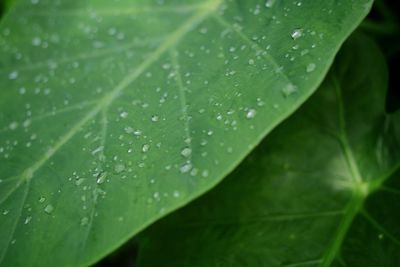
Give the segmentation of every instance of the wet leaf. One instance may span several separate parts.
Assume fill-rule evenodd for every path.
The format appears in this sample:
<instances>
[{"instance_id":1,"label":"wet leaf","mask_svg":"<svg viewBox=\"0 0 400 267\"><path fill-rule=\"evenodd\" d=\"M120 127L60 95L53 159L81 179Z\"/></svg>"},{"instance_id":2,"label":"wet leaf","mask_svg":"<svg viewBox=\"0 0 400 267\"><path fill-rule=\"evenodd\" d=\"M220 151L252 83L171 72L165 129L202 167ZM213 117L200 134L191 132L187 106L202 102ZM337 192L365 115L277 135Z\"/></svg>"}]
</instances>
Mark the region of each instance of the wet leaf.
<instances>
[{"instance_id":1,"label":"wet leaf","mask_svg":"<svg viewBox=\"0 0 400 267\"><path fill-rule=\"evenodd\" d=\"M5 266L78 266L92 263L111 251L152 222L186 203L211 188L235 167L267 133L290 114L311 95L323 78L339 46L365 15L371 4L370 0L312 1L183 1L144 1L21 0L1 22L0 31L0 108L0 209L4 214L0 221L0 263Z\"/></svg>"}]
</instances>

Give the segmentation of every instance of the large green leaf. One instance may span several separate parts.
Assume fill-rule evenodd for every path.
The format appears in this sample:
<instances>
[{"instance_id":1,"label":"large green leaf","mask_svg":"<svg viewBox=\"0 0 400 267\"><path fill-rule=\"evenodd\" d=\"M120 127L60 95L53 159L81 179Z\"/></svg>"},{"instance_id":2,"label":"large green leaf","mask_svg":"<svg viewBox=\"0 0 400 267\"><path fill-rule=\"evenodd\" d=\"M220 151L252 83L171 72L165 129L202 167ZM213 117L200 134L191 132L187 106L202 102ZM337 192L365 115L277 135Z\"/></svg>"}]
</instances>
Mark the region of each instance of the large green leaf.
<instances>
[{"instance_id":1,"label":"large green leaf","mask_svg":"<svg viewBox=\"0 0 400 267\"><path fill-rule=\"evenodd\" d=\"M340 45L368 11L371 0L309 1L231 1L227 0L199 1L120 0L112 2L108 0L25 0L18 3L2 22L0 44L0 88L0 159L0 209L2 213L0 224L0 263L4 266L78 266L94 262L152 222L211 188L236 166L253 147L276 125L296 109L314 90L323 78Z\"/></svg>"},{"instance_id":2,"label":"large green leaf","mask_svg":"<svg viewBox=\"0 0 400 267\"><path fill-rule=\"evenodd\" d=\"M247 160L217 188L176 213L159 222L143 233L139 256L140 266L205 266L316 266L387 267L400 266L400 112L392 115L385 114L384 107L387 82L387 71L383 57L373 42L364 37L355 35L345 47L332 72L316 94L292 117L272 132Z\"/></svg>"}]
</instances>

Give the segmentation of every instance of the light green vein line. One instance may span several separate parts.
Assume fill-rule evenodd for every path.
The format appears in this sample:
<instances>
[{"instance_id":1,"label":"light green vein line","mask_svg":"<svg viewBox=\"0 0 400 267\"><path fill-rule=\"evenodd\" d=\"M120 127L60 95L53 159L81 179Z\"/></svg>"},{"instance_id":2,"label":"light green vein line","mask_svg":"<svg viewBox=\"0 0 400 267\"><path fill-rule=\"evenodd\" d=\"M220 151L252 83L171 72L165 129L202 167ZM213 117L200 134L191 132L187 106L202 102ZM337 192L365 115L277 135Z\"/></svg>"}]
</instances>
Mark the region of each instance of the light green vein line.
<instances>
[{"instance_id":1,"label":"light green vein line","mask_svg":"<svg viewBox=\"0 0 400 267\"><path fill-rule=\"evenodd\" d=\"M347 206L345 210L344 215L341 221L335 234L334 238L323 257L321 267L329 267L337 256L339 252L344 239L355 217L361 209L363 202L358 195L354 194L353 197Z\"/></svg>"},{"instance_id":2,"label":"light green vein line","mask_svg":"<svg viewBox=\"0 0 400 267\"><path fill-rule=\"evenodd\" d=\"M301 262L293 263L286 265L281 266L283 267L297 267L301 266L314 265L321 264L322 260L323 259L318 259L316 260L312 260Z\"/></svg>"},{"instance_id":3,"label":"light green vein line","mask_svg":"<svg viewBox=\"0 0 400 267\"><path fill-rule=\"evenodd\" d=\"M188 144L190 149L192 149L192 139L190 131L190 124L187 107L188 108L185 90L186 90L183 84L183 82L179 63L178 56L178 52L174 49L176 48L172 48L170 51L170 56L175 75L177 75L175 77L177 85L179 92L181 103L181 107L184 124L185 138L188 139ZM192 161L192 152L189 156L189 160Z\"/></svg>"},{"instance_id":4,"label":"light green vein line","mask_svg":"<svg viewBox=\"0 0 400 267\"><path fill-rule=\"evenodd\" d=\"M69 107L59 109L41 114L34 117L27 118L27 120L29 120L33 122L35 121L39 121L46 118L55 116L61 114L71 112L71 111L82 110L86 108L94 105L100 101L98 100L95 100L91 101L84 101L84 102L69 106ZM2 129L1 128L0 133L11 131L12 131L9 127L6 127Z\"/></svg>"},{"instance_id":5,"label":"light green vein line","mask_svg":"<svg viewBox=\"0 0 400 267\"><path fill-rule=\"evenodd\" d=\"M75 104L68 107L59 109L42 114L35 117L30 118L30 120L35 121L41 120L50 117L55 116L60 114L65 113L72 111L81 110L87 107L93 106L99 102L99 100L95 100L91 101L85 101L81 103Z\"/></svg>"},{"instance_id":6,"label":"light green vein line","mask_svg":"<svg viewBox=\"0 0 400 267\"><path fill-rule=\"evenodd\" d=\"M108 120L107 113L107 109L102 109L101 114L101 136L100 145L102 149L99 154L98 159L98 171L103 173L103 169L105 162L105 148L107 137ZM90 213L89 218L88 225L85 225L87 229L82 242L80 246L81 247L79 251L82 254L86 247L88 239L92 230L96 209L98 204L98 200L99 194L97 190L100 186L95 179L92 183L96 189L95 189L93 197L93 202ZM80 259L78 256L76 260L77 266Z\"/></svg>"},{"instance_id":7,"label":"light green vein line","mask_svg":"<svg viewBox=\"0 0 400 267\"><path fill-rule=\"evenodd\" d=\"M392 188L385 186L381 186L379 189L379 190L387 192L400 196L400 190Z\"/></svg>"},{"instance_id":8,"label":"light green vein line","mask_svg":"<svg viewBox=\"0 0 400 267\"><path fill-rule=\"evenodd\" d=\"M335 76L333 80L336 96L338 108L340 138L339 141L350 172L350 176L354 187L353 188L352 197L345 210L345 213L338 227L338 229L331 243L323 257L321 267L326 267L330 266L339 253L342 243L355 217L362 207L368 192L365 192L362 187L363 180L361 176L353 154L347 138L345 123L345 113L340 84Z\"/></svg>"},{"instance_id":9,"label":"light green vein line","mask_svg":"<svg viewBox=\"0 0 400 267\"><path fill-rule=\"evenodd\" d=\"M81 53L71 57L67 57L58 59L50 59L43 61L31 63L27 65L23 65L17 66L12 68L13 71L18 71L33 70L42 68L49 67L49 65L54 64L59 65L77 61L82 60L92 59L114 54L126 51L137 46L149 46L154 43L155 44L164 39L160 37L154 39L142 41L135 40L127 44L120 45L100 50L93 52L89 52L89 51ZM0 72L9 72L11 68L7 66L7 68L0 69Z\"/></svg>"},{"instance_id":10,"label":"light green vein line","mask_svg":"<svg viewBox=\"0 0 400 267\"><path fill-rule=\"evenodd\" d=\"M19 176L17 176L6 180L8 183L10 179L11 180L15 180L18 179L18 180L12 188L5 194L0 198L0 204L4 203L21 185L23 182Z\"/></svg>"},{"instance_id":11,"label":"light green vein line","mask_svg":"<svg viewBox=\"0 0 400 267\"><path fill-rule=\"evenodd\" d=\"M180 13L187 13L206 8L209 3L206 2L205 4L197 4L174 6L154 6L130 7L132 6L117 8L111 7L99 9L96 9L88 7L86 10L68 10L61 12L50 12L46 11L24 12L23 15L28 16L39 16L52 17L75 16L88 16L92 15L110 16L131 15L135 15L143 13L169 13L173 14ZM80 8L84 9L85 7Z\"/></svg>"},{"instance_id":12,"label":"light green vein line","mask_svg":"<svg viewBox=\"0 0 400 267\"><path fill-rule=\"evenodd\" d=\"M380 177L377 179L373 180L370 182L369 183L369 190L371 193L381 189L383 189L384 190L389 188L383 184L389 178L395 174L396 172L400 170L400 161L391 168Z\"/></svg>"},{"instance_id":13,"label":"light green vein line","mask_svg":"<svg viewBox=\"0 0 400 267\"><path fill-rule=\"evenodd\" d=\"M0 266L3 261L8 250L11 242L12 242L12 238L13 238L22 214L22 210L25 204L29 190L30 183L28 181L26 184L26 188L24 191L24 192L21 205L18 211L18 215L12 227L6 246L1 254L0 259Z\"/></svg>"},{"instance_id":14,"label":"light green vein line","mask_svg":"<svg viewBox=\"0 0 400 267\"><path fill-rule=\"evenodd\" d=\"M225 220L209 220L205 221L189 222L179 225L179 227L196 227L204 225L211 225L209 224L218 225L225 225L248 224L270 222L292 221L297 220L306 220L324 217L338 216L344 214L343 210L334 211L318 212L287 214L274 214L262 216L257 216L244 220L240 220L236 219L232 220L227 219Z\"/></svg>"},{"instance_id":15,"label":"light green vein line","mask_svg":"<svg viewBox=\"0 0 400 267\"><path fill-rule=\"evenodd\" d=\"M372 226L382 233L387 237L394 243L399 246L400 246L400 240L399 240L388 231L381 225L364 209L363 209L361 213L367 220Z\"/></svg>"},{"instance_id":16,"label":"light green vein line","mask_svg":"<svg viewBox=\"0 0 400 267\"><path fill-rule=\"evenodd\" d=\"M278 72L281 68L281 67L277 62L277 61L272 55L268 53L263 49L256 43L251 40L244 32L240 30L222 17L221 15L215 14L213 17L220 25L227 28L236 34L244 41L249 45L251 49L255 50L255 52L265 58L275 69L274 71L276 71L284 78L288 83L293 84L291 80L285 73L285 72L280 71Z\"/></svg>"},{"instance_id":17,"label":"light green vein line","mask_svg":"<svg viewBox=\"0 0 400 267\"><path fill-rule=\"evenodd\" d=\"M345 112L343 103L343 99L339 82L335 76L332 80L334 84L337 97L339 117L339 126L340 132L339 137L345 157L349 166L351 173L351 177L353 178L353 182L357 185L361 184L363 181L353 153L348 140L346 131Z\"/></svg>"},{"instance_id":18,"label":"light green vein line","mask_svg":"<svg viewBox=\"0 0 400 267\"><path fill-rule=\"evenodd\" d=\"M113 103L115 99L119 97L122 92L143 73L145 72L147 68L160 58L164 53L174 46L184 36L195 27L211 13L215 11L219 6L222 0L207 2L208 4L202 9L187 20L183 25L170 35L160 47L159 47L151 54L135 69L122 80L111 92L107 94L100 100L98 104L85 115L50 148L45 154L29 167L24 170L20 176L21 180L8 196L17 189L24 181L28 181L33 178L35 172L39 169L63 146L82 129L84 125L95 117L101 110L106 108Z\"/></svg>"}]
</instances>

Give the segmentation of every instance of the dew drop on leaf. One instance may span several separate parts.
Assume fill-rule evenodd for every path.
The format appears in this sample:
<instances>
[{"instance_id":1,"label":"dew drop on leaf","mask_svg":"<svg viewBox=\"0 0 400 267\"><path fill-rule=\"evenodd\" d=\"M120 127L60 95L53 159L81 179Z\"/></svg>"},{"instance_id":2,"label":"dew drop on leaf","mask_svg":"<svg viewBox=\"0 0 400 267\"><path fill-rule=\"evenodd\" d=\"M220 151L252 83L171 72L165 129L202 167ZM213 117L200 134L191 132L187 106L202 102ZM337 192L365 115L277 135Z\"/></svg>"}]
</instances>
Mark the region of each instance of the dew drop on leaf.
<instances>
[{"instance_id":1,"label":"dew drop on leaf","mask_svg":"<svg viewBox=\"0 0 400 267\"><path fill-rule=\"evenodd\" d=\"M31 216L27 216L25 219L24 224L27 224L31 221L32 217Z\"/></svg>"},{"instance_id":2,"label":"dew drop on leaf","mask_svg":"<svg viewBox=\"0 0 400 267\"><path fill-rule=\"evenodd\" d=\"M254 109L249 109L246 114L246 118L249 119L251 119L255 117L256 115L256 110Z\"/></svg>"},{"instance_id":3,"label":"dew drop on leaf","mask_svg":"<svg viewBox=\"0 0 400 267\"><path fill-rule=\"evenodd\" d=\"M14 130L17 129L18 125L18 123L16 122L11 122L9 125L10 130Z\"/></svg>"},{"instance_id":4,"label":"dew drop on leaf","mask_svg":"<svg viewBox=\"0 0 400 267\"><path fill-rule=\"evenodd\" d=\"M116 164L114 168L114 169L116 173L120 173L124 171L125 169L125 165L123 164Z\"/></svg>"},{"instance_id":5,"label":"dew drop on leaf","mask_svg":"<svg viewBox=\"0 0 400 267\"><path fill-rule=\"evenodd\" d=\"M181 151L181 155L185 157L190 157L190 156L192 152L193 151L189 148L185 148Z\"/></svg>"},{"instance_id":6,"label":"dew drop on leaf","mask_svg":"<svg viewBox=\"0 0 400 267\"><path fill-rule=\"evenodd\" d=\"M303 29L295 29L291 34L292 39L295 40L296 40L303 36Z\"/></svg>"},{"instance_id":7,"label":"dew drop on leaf","mask_svg":"<svg viewBox=\"0 0 400 267\"><path fill-rule=\"evenodd\" d=\"M180 192L178 191L174 191L173 193L173 197L178 198L180 197Z\"/></svg>"},{"instance_id":8,"label":"dew drop on leaf","mask_svg":"<svg viewBox=\"0 0 400 267\"><path fill-rule=\"evenodd\" d=\"M286 97L288 97L292 95L297 92L297 87L292 84L289 84L284 87L283 87L281 91L282 91L282 94Z\"/></svg>"},{"instance_id":9,"label":"dew drop on leaf","mask_svg":"<svg viewBox=\"0 0 400 267\"><path fill-rule=\"evenodd\" d=\"M107 177L107 173L105 172L103 172L99 174L96 181L98 183L96 184L100 184L104 183Z\"/></svg>"},{"instance_id":10,"label":"dew drop on leaf","mask_svg":"<svg viewBox=\"0 0 400 267\"><path fill-rule=\"evenodd\" d=\"M32 40L32 45L35 46L40 46L42 42L40 38L38 37L34 37Z\"/></svg>"},{"instance_id":11,"label":"dew drop on leaf","mask_svg":"<svg viewBox=\"0 0 400 267\"><path fill-rule=\"evenodd\" d=\"M80 224L83 226L86 226L87 225L89 221L88 217L83 217L81 220Z\"/></svg>"},{"instance_id":12,"label":"dew drop on leaf","mask_svg":"<svg viewBox=\"0 0 400 267\"><path fill-rule=\"evenodd\" d=\"M152 116L151 121L154 122L158 122L159 121L159 117L157 115L153 115L155 116Z\"/></svg>"},{"instance_id":13,"label":"dew drop on leaf","mask_svg":"<svg viewBox=\"0 0 400 267\"><path fill-rule=\"evenodd\" d=\"M8 76L10 80L14 80L17 79L18 75L18 72L16 71L11 71L13 72L9 73L9 76Z\"/></svg>"},{"instance_id":14,"label":"dew drop on leaf","mask_svg":"<svg viewBox=\"0 0 400 267\"><path fill-rule=\"evenodd\" d=\"M149 151L150 147L150 145L146 144L145 143L142 147L142 152L146 153L147 152Z\"/></svg>"},{"instance_id":15,"label":"dew drop on leaf","mask_svg":"<svg viewBox=\"0 0 400 267\"><path fill-rule=\"evenodd\" d=\"M181 166L180 171L181 173L185 173L189 172L192 168L193 167L191 163L185 163L185 164Z\"/></svg>"},{"instance_id":16,"label":"dew drop on leaf","mask_svg":"<svg viewBox=\"0 0 400 267\"><path fill-rule=\"evenodd\" d=\"M134 132L134 129L132 127L128 126L124 128L125 132L128 134L130 134Z\"/></svg>"},{"instance_id":17,"label":"dew drop on leaf","mask_svg":"<svg viewBox=\"0 0 400 267\"><path fill-rule=\"evenodd\" d=\"M44 209L44 210L47 214L51 214L53 212L54 208L51 204L48 204Z\"/></svg>"},{"instance_id":18,"label":"dew drop on leaf","mask_svg":"<svg viewBox=\"0 0 400 267\"><path fill-rule=\"evenodd\" d=\"M265 6L268 8L270 8L275 4L273 3L277 0L268 0L265 2Z\"/></svg>"},{"instance_id":19,"label":"dew drop on leaf","mask_svg":"<svg viewBox=\"0 0 400 267\"><path fill-rule=\"evenodd\" d=\"M79 186L83 183L85 179L83 178L79 178L81 179L77 179L75 182L76 185Z\"/></svg>"},{"instance_id":20,"label":"dew drop on leaf","mask_svg":"<svg viewBox=\"0 0 400 267\"><path fill-rule=\"evenodd\" d=\"M312 63L310 63L309 65L308 63L306 70L308 73L313 72L316 68L316 64Z\"/></svg>"},{"instance_id":21,"label":"dew drop on leaf","mask_svg":"<svg viewBox=\"0 0 400 267\"><path fill-rule=\"evenodd\" d=\"M127 118L128 117L128 113L124 111L125 112L121 112L120 115L121 118Z\"/></svg>"}]
</instances>

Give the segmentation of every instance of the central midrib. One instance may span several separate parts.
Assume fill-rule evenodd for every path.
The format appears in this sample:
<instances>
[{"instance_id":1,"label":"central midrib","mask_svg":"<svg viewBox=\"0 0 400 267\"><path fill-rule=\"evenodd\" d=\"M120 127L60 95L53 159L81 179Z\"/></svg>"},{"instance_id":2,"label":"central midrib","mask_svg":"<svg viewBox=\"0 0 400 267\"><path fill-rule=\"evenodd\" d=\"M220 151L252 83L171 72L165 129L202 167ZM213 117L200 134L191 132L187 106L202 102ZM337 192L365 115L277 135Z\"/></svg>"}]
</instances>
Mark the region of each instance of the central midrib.
<instances>
[{"instance_id":1,"label":"central midrib","mask_svg":"<svg viewBox=\"0 0 400 267\"><path fill-rule=\"evenodd\" d=\"M351 197L345 209L344 215L338 227L334 238L323 257L321 267L329 267L339 254L342 245L346 235L348 232L354 219L361 210L367 197L371 193L368 189L368 184L365 183L359 169L347 136L345 117L345 112L342 95L342 89L337 77L332 78L336 95L338 111L339 131L339 140L345 160L349 169L351 180Z\"/></svg>"}]
</instances>

